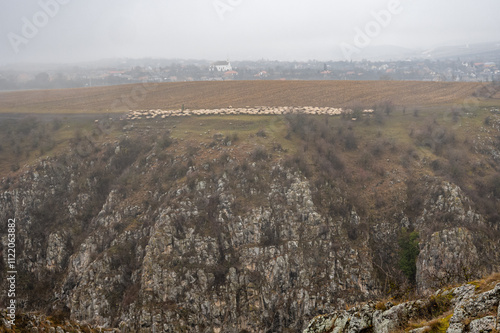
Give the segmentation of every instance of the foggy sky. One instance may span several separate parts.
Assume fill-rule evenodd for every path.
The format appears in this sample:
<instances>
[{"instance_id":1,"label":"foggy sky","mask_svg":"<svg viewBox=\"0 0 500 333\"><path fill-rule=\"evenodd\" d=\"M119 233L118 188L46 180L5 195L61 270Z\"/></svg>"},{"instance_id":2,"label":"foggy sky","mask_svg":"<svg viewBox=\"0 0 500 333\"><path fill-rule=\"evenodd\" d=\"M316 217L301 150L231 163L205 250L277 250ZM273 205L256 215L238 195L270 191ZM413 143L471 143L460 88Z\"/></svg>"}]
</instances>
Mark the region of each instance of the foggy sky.
<instances>
[{"instance_id":1,"label":"foggy sky","mask_svg":"<svg viewBox=\"0 0 500 333\"><path fill-rule=\"evenodd\" d=\"M136 58L146 57L221 60L254 60L261 59L284 60L346 60L339 45L355 45L356 34L375 22L373 14L386 10L395 0L205 0L0 0L0 65L17 62L77 62L119 57ZM400 0L400 14L393 14L385 27L379 23L380 32L374 29L369 46L390 45L408 48L429 48L438 46L500 41L500 1L493 0ZM357 48L356 56L363 57L364 47ZM32 23L37 31L27 28Z\"/></svg>"}]
</instances>

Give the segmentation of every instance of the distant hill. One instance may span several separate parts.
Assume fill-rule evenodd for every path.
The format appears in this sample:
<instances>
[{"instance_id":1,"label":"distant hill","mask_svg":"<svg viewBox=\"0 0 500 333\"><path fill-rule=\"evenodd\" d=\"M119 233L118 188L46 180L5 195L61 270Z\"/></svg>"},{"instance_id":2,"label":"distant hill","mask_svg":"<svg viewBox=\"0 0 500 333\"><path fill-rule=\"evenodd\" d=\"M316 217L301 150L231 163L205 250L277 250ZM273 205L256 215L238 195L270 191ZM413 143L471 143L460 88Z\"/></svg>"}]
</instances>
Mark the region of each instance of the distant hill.
<instances>
[{"instance_id":1,"label":"distant hill","mask_svg":"<svg viewBox=\"0 0 500 333\"><path fill-rule=\"evenodd\" d=\"M500 42L492 42L488 43L463 44L451 45L441 45L426 49L417 49L407 48L391 45L374 45L363 48L361 54L353 54L353 60L358 61L365 59L372 61L398 61L410 59L416 60L421 59L437 60L450 59L455 60L459 58L465 61L498 61L500 58ZM339 51L338 57L342 58L342 55Z\"/></svg>"},{"instance_id":2,"label":"distant hill","mask_svg":"<svg viewBox=\"0 0 500 333\"><path fill-rule=\"evenodd\" d=\"M446 46L438 47L424 51L422 54L423 57L433 59L454 59L461 58L462 60L473 61L494 61L500 58L500 42L496 43L485 43L454 46Z\"/></svg>"}]
</instances>

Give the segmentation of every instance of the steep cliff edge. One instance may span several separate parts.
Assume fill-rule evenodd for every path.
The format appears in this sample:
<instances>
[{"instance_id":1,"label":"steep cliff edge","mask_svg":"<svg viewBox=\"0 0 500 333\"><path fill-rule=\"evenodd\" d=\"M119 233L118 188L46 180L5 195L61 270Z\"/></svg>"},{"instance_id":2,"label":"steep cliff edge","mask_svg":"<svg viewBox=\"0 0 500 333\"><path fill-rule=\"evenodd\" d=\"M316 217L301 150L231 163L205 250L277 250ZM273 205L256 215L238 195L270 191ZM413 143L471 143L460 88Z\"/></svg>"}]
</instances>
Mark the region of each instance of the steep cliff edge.
<instances>
[{"instance_id":1,"label":"steep cliff edge","mask_svg":"<svg viewBox=\"0 0 500 333\"><path fill-rule=\"evenodd\" d=\"M482 185L497 172L491 145L483 151L470 151L459 178L447 177L447 169L457 158L438 151L444 147L459 148L443 139L409 149L407 136L400 142L388 135L368 134L372 125L345 119L264 117L200 118L160 122L119 123L103 135L99 130L72 139L68 148L54 153L3 177L0 212L2 220L17 219L18 310L25 312L38 311L96 327L117 328L124 332L295 332L303 330L313 316L333 312L350 304L393 295L403 296L415 286L423 294L451 283L464 282L500 270L498 242L499 223L490 205L498 205L497 187L488 187L487 197L472 197L471 184ZM7 249L6 226L1 225L2 245ZM475 178L467 174L473 169L484 176ZM5 251L1 279L6 279ZM368 303L365 313L372 311L374 304Z\"/></svg>"}]
</instances>

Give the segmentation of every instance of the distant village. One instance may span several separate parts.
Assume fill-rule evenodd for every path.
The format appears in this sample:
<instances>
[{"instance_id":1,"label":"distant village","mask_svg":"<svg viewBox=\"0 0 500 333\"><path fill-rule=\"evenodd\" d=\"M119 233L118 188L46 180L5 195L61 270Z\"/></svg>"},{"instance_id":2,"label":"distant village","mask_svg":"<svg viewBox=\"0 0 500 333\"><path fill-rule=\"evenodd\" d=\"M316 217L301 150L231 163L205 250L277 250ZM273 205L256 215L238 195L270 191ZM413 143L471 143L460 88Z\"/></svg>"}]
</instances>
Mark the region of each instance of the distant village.
<instances>
[{"instance_id":1,"label":"distant village","mask_svg":"<svg viewBox=\"0 0 500 333\"><path fill-rule=\"evenodd\" d=\"M381 61L376 62L368 61L349 61L323 62L319 61L299 62L275 61L262 60L258 61L239 61L223 60L214 62L191 60L139 59L128 60L112 60L76 65L17 66L0 69L0 90L41 89L52 89L103 86L136 83L163 82L210 81L246 80L401 80L467 82L485 82L500 81L500 61L496 62L491 61L437 60Z\"/></svg>"}]
</instances>

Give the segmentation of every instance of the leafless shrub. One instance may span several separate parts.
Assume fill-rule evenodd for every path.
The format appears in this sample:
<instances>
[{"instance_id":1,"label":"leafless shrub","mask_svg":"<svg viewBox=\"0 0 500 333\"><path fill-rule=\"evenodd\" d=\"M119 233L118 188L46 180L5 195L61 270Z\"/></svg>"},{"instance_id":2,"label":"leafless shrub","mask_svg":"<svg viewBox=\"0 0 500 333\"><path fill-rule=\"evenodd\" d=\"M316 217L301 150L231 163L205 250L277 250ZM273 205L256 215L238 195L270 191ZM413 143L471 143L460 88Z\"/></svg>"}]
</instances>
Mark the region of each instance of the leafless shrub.
<instances>
[{"instance_id":1,"label":"leafless shrub","mask_svg":"<svg viewBox=\"0 0 500 333\"><path fill-rule=\"evenodd\" d=\"M266 138L267 136L266 132L262 129L260 130L256 133L257 138L258 137Z\"/></svg>"},{"instance_id":2,"label":"leafless shrub","mask_svg":"<svg viewBox=\"0 0 500 333\"><path fill-rule=\"evenodd\" d=\"M280 240L279 231L276 225L275 225L270 222L268 222L263 225L262 230L261 245L266 247L271 246L277 246L280 244Z\"/></svg>"},{"instance_id":3,"label":"leafless shrub","mask_svg":"<svg viewBox=\"0 0 500 333\"><path fill-rule=\"evenodd\" d=\"M286 158L284 162L284 167L291 169L296 169L300 171L305 177L309 177L312 175L312 171L306 159L303 154L297 154Z\"/></svg>"},{"instance_id":4,"label":"leafless shrub","mask_svg":"<svg viewBox=\"0 0 500 333\"><path fill-rule=\"evenodd\" d=\"M348 131L344 137L344 145L345 149L350 151L355 150L358 148L357 138L355 136L353 132L354 131Z\"/></svg>"},{"instance_id":5,"label":"leafless shrub","mask_svg":"<svg viewBox=\"0 0 500 333\"><path fill-rule=\"evenodd\" d=\"M170 134L166 133L160 139L158 143L160 148L163 149L165 149L169 147L173 144L173 140L171 139Z\"/></svg>"},{"instance_id":6,"label":"leafless shrub","mask_svg":"<svg viewBox=\"0 0 500 333\"><path fill-rule=\"evenodd\" d=\"M288 149L284 149L280 143L278 143L274 142L273 145L273 151L280 152L286 152L287 150Z\"/></svg>"},{"instance_id":7,"label":"leafless shrub","mask_svg":"<svg viewBox=\"0 0 500 333\"><path fill-rule=\"evenodd\" d=\"M394 103L390 100L385 100L381 102L376 106L376 110L384 113L387 115L389 115L394 111L395 107Z\"/></svg>"},{"instance_id":8,"label":"leafless shrub","mask_svg":"<svg viewBox=\"0 0 500 333\"><path fill-rule=\"evenodd\" d=\"M439 125L435 120L426 122L423 126L414 129L410 136L413 137L418 145L430 148L434 153L439 155L443 153L445 147L455 146L456 140L455 133L447 128Z\"/></svg>"},{"instance_id":9,"label":"leafless shrub","mask_svg":"<svg viewBox=\"0 0 500 333\"><path fill-rule=\"evenodd\" d=\"M170 181L172 181L184 177L189 169L187 165L178 163L174 163L168 170L166 174L166 179Z\"/></svg>"},{"instance_id":10,"label":"leafless shrub","mask_svg":"<svg viewBox=\"0 0 500 333\"><path fill-rule=\"evenodd\" d=\"M266 160L270 157L269 156L265 148L260 146L256 148L255 149L251 154L251 156L252 160L257 161Z\"/></svg>"}]
</instances>

